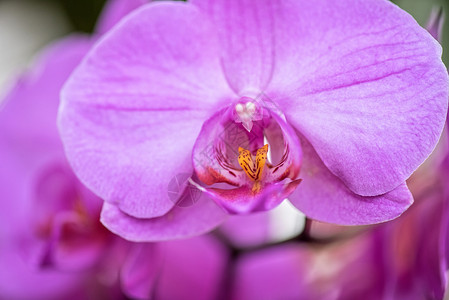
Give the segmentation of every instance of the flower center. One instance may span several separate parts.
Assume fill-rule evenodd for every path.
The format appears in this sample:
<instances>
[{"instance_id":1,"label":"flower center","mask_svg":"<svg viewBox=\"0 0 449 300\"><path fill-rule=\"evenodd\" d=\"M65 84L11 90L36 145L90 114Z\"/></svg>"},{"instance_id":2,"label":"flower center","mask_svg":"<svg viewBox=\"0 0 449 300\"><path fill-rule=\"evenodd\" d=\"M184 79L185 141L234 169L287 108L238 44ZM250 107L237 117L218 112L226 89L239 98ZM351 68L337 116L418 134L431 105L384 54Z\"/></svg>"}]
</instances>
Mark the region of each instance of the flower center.
<instances>
[{"instance_id":1,"label":"flower center","mask_svg":"<svg viewBox=\"0 0 449 300\"><path fill-rule=\"evenodd\" d=\"M242 97L237 101L221 109L205 122L197 139L192 154L192 160L195 172L191 183L210 196L224 209L233 214L242 214L274 208L294 191L301 181L298 177L302 160L302 153L297 134L288 124L280 111L276 110L276 106L270 103L270 99L261 95L256 98Z\"/></svg>"},{"instance_id":2,"label":"flower center","mask_svg":"<svg viewBox=\"0 0 449 300\"><path fill-rule=\"evenodd\" d=\"M253 188L253 192L257 192L260 188L260 181L267 158L268 144L265 144L262 148L258 149L256 154L255 161L253 159L250 151L243 148L239 147L238 151L239 153L238 160L239 164L250 179L254 180Z\"/></svg>"}]
</instances>

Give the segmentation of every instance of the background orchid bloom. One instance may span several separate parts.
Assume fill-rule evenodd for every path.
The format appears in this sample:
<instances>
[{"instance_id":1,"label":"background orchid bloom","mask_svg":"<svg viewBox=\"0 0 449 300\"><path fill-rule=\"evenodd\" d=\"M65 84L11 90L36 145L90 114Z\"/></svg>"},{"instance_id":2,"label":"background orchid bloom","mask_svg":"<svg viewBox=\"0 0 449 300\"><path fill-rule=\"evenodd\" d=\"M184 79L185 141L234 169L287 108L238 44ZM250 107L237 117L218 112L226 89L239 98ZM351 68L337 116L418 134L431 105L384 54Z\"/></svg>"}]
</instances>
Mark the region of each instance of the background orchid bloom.
<instances>
[{"instance_id":1,"label":"background orchid bloom","mask_svg":"<svg viewBox=\"0 0 449 300\"><path fill-rule=\"evenodd\" d=\"M219 299L223 293L224 283L227 274L229 253L224 244L210 234L179 241L169 241L154 243L134 243L126 258L120 273L122 290L132 299L173 299L188 300L192 299L205 300Z\"/></svg>"},{"instance_id":2,"label":"background orchid bloom","mask_svg":"<svg viewBox=\"0 0 449 300\"><path fill-rule=\"evenodd\" d=\"M286 197L307 216L318 220L348 225L378 223L395 218L411 205L412 197L404 182L432 151L442 131L447 110L448 92L447 72L441 61L441 47L413 18L388 1L378 0L312 1L199 1L185 2L161 2L149 4L136 11L115 27L90 52L65 85L59 113L59 127L67 156L77 177L105 201L101 221L112 231L130 240L145 241L171 239L203 233L217 226L229 214L244 214L273 208ZM168 192L168 185L181 173L191 176L180 197L190 192L192 183L203 192L194 206L180 207Z\"/></svg>"},{"instance_id":3,"label":"background orchid bloom","mask_svg":"<svg viewBox=\"0 0 449 300\"><path fill-rule=\"evenodd\" d=\"M228 256L227 249L213 236L203 236L188 240L160 243L130 243L111 233L99 221L102 201L83 186L72 172L65 158L56 126L56 120L60 89L67 78L93 44L93 38L78 35L68 37L48 47L27 72L21 76L14 87L7 95L0 113L0 226L0 298L12 300L63 299L183 299L216 299L221 292L221 284ZM103 17L107 19L108 12L127 13L123 9L117 10L120 1L113 1Z\"/></svg>"},{"instance_id":4,"label":"background orchid bloom","mask_svg":"<svg viewBox=\"0 0 449 300\"><path fill-rule=\"evenodd\" d=\"M2 102L0 113L0 159L2 167L0 171L1 219L0 239L14 242L22 254L28 257L28 261L37 266L55 266L59 269L85 268L97 262L112 236L98 221L102 201L81 184L72 171L65 157L57 129L56 122L60 91L63 84L73 70L92 46L97 36L73 35L50 46L41 54L32 68L19 78ZM99 31L106 31L112 24L144 2L139 0L127 1L114 0L110 2L99 22Z\"/></svg>"},{"instance_id":5,"label":"background orchid bloom","mask_svg":"<svg viewBox=\"0 0 449 300\"><path fill-rule=\"evenodd\" d=\"M325 238L316 238L312 236L308 242L294 240L288 243L252 251L241 252L235 259L232 288L228 299L324 299L342 300L353 299L373 299L418 300L429 299L442 300L448 284L447 274L448 268L448 240L449 218L447 186L447 175L434 187L431 193L427 192L416 196L417 203L396 220L368 228L359 229L359 233L340 235L333 234Z\"/></svg>"},{"instance_id":6,"label":"background orchid bloom","mask_svg":"<svg viewBox=\"0 0 449 300\"><path fill-rule=\"evenodd\" d=\"M111 261L116 260L120 251L119 240L98 222L102 201L83 186L72 172L66 160L56 126L56 118L59 101L58 96L61 86L92 44L90 38L83 36L71 36L47 48L29 71L19 79L13 89L7 94L0 112L0 197L0 265L0 299L88 299L90 294L105 293L112 299L121 299L122 295L113 291L114 282L106 284L97 278L104 270L105 265L112 269ZM94 283L91 288L85 283L89 281Z\"/></svg>"}]
</instances>

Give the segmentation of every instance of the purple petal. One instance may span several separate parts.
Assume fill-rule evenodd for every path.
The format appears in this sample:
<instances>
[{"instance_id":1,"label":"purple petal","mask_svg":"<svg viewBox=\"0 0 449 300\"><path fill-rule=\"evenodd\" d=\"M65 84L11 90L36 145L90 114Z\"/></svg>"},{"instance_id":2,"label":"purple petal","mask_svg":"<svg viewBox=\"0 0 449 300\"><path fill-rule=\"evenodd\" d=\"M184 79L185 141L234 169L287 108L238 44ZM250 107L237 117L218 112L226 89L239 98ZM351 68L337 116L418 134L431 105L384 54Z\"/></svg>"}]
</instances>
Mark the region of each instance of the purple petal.
<instances>
[{"instance_id":1,"label":"purple petal","mask_svg":"<svg viewBox=\"0 0 449 300\"><path fill-rule=\"evenodd\" d=\"M371 197L364 197L356 194L349 190L340 179L329 171L318 156L313 148L307 140L301 139L304 157L301 175L303 180L301 184L288 199L300 210L309 217L321 221L345 225L357 225L370 224L382 222L396 218L412 204L413 200L412 196L407 187L404 183L392 191L383 195Z\"/></svg>"},{"instance_id":2,"label":"purple petal","mask_svg":"<svg viewBox=\"0 0 449 300\"><path fill-rule=\"evenodd\" d=\"M54 221L54 229L50 251L47 264L48 262L61 270L86 270L98 263L104 254L108 242L110 237L98 221L98 219L93 220L83 220L81 216L70 213L65 214L59 214ZM89 222L89 224L84 223Z\"/></svg>"},{"instance_id":3,"label":"purple petal","mask_svg":"<svg viewBox=\"0 0 449 300\"><path fill-rule=\"evenodd\" d=\"M128 240L137 242L146 241L157 241L181 238L189 237L202 234L211 230L226 220L227 214L215 204L216 203L203 193L196 203L189 207L185 207L175 206L173 209L163 216L150 219L142 219L136 218L125 213L116 206L105 201L101 216L101 222L111 231Z\"/></svg>"},{"instance_id":4,"label":"purple petal","mask_svg":"<svg viewBox=\"0 0 449 300\"><path fill-rule=\"evenodd\" d=\"M210 236L203 236L180 241L163 242L155 244L135 244L124 266L121 276L123 286L127 294L133 298L142 299L148 299L152 298L159 299L216 299L219 294L228 255L223 246Z\"/></svg>"},{"instance_id":5,"label":"purple petal","mask_svg":"<svg viewBox=\"0 0 449 300\"><path fill-rule=\"evenodd\" d=\"M157 278L163 263L161 258L161 254L157 243L134 243L132 246L120 273L122 289L129 296L134 299L148 299L150 295L154 295L154 290L157 283Z\"/></svg>"},{"instance_id":6,"label":"purple petal","mask_svg":"<svg viewBox=\"0 0 449 300\"><path fill-rule=\"evenodd\" d=\"M219 38L222 45L222 56L223 70L230 85L236 93L243 93L247 91L261 91L268 83L271 77L274 60L274 47L273 43L275 39L274 27L276 20L279 16L278 3L274 1L264 0L258 0L256 6L253 1L248 0L214 1L193 1L191 2L201 8L209 18L213 21L217 28Z\"/></svg>"},{"instance_id":7,"label":"purple petal","mask_svg":"<svg viewBox=\"0 0 449 300\"><path fill-rule=\"evenodd\" d=\"M324 247L317 245L286 244L259 251L251 252L242 256L237 261L234 273L233 297L231 299L237 300L276 299L367 299L372 300L383 299L385 274L379 257L376 239L368 235L362 235L343 243L329 244Z\"/></svg>"},{"instance_id":8,"label":"purple petal","mask_svg":"<svg viewBox=\"0 0 449 300\"><path fill-rule=\"evenodd\" d=\"M138 9L106 35L91 52L69 80L62 92L62 104L60 108L59 125L67 156L75 172L88 187L101 197L131 216L143 218L157 217L165 214L174 206L167 194L167 187L171 179L180 173L191 173L191 150L203 123L212 113L218 101L228 97L231 93L221 72L220 62L216 53L220 50L211 25L204 21L197 9L186 3L163 3L159 2Z\"/></svg>"},{"instance_id":9,"label":"purple petal","mask_svg":"<svg viewBox=\"0 0 449 300\"><path fill-rule=\"evenodd\" d=\"M436 299L442 299L447 287L447 266L446 253L448 210L446 199L439 188L436 187L424 194L424 198L417 200L416 204L400 218L383 226L378 228L379 235L385 240L384 253L388 253L385 257L385 263L389 268L386 281L395 284L390 284L391 294L395 299L422 299L425 294L427 298ZM413 287L409 284L413 280Z\"/></svg>"},{"instance_id":10,"label":"purple petal","mask_svg":"<svg viewBox=\"0 0 449 300\"><path fill-rule=\"evenodd\" d=\"M308 299L309 291L304 281L306 281L305 275L310 257L305 252L303 247L290 244L263 251L256 252L252 254L245 255L239 259L235 268L233 296L232 299L237 300L278 299Z\"/></svg>"},{"instance_id":11,"label":"purple petal","mask_svg":"<svg viewBox=\"0 0 449 300\"><path fill-rule=\"evenodd\" d=\"M229 264L227 260L228 254L225 248L215 239L211 236L202 236L186 240L161 243L160 250L165 258L163 267L159 277L155 299L171 299L188 300L193 299L200 300L217 299L221 296L223 291L221 289L223 285L225 272Z\"/></svg>"},{"instance_id":12,"label":"purple petal","mask_svg":"<svg viewBox=\"0 0 449 300\"><path fill-rule=\"evenodd\" d=\"M284 30L277 32L276 65L267 94L279 103L287 118L311 143L327 167L355 193L366 196L376 196L390 191L404 182L432 151L441 133L446 115L448 98L448 84L447 71L441 61L441 47L412 17L388 1L369 0L365 1L307 1L303 0L284 7L284 19L280 24L285 26Z\"/></svg>"}]
</instances>

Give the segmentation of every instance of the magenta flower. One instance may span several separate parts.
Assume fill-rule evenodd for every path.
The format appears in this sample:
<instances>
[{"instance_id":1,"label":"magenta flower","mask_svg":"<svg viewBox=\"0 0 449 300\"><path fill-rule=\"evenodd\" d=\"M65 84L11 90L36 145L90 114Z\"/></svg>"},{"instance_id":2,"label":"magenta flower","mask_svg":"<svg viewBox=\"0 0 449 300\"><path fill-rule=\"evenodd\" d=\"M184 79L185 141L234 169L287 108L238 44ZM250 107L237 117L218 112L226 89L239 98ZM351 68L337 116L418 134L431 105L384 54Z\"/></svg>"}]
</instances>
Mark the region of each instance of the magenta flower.
<instances>
[{"instance_id":1,"label":"magenta flower","mask_svg":"<svg viewBox=\"0 0 449 300\"><path fill-rule=\"evenodd\" d=\"M2 102L0 113L0 182L1 208L0 217L1 223L0 238L14 242L30 263L39 267L51 266L58 269L85 269L98 262L113 236L98 221L103 201L82 185L73 173L65 157L56 124L60 90L70 74L92 46L97 36L73 35L50 46L40 56L33 67L18 79L14 87ZM109 4L99 22L98 32L104 32L122 17L145 2L140 0L112 0Z\"/></svg>"},{"instance_id":2,"label":"magenta flower","mask_svg":"<svg viewBox=\"0 0 449 300\"><path fill-rule=\"evenodd\" d=\"M113 247L117 238L102 227L98 221L102 201L83 186L72 172L66 160L56 126L56 118L59 101L58 94L63 83L93 43L88 37L73 36L56 43L44 51L32 69L19 79L14 87L5 98L0 114L0 189L0 265L0 299L87 299L92 290L87 288L85 281L99 270L102 263L110 263L105 257L106 249Z\"/></svg>"},{"instance_id":3,"label":"magenta flower","mask_svg":"<svg viewBox=\"0 0 449 300\"><path fill-rule=\"evenodd\" d=\"M206 232L221 223L228 214L244 214L273 208L287 198L310 218L342 224L365 224L381 222L395 218L411 205L412 197L404 182L432 151L442 131L447 108L448 92L447 72L440 59L440 45L406 13L386 0L356 1L198 1L188 3L172 2L153 3L138 10L110 31L87 56L68 81L63 91L59 117L59 126L67 156L77 177L105 201L101 221L111 230L128 239L139 241L177 238ZM176 199L171 198L167 187L180 174L188 174L189 180ZM194 206L175 205L191 193L191 184L203 191Z\"/></svg>"},{"instance_id":4,"label":"magenta flower","mask_svg":"<svg viewBox=\"0 0 449 300\"><path fill-rule=\"evenodd\" d=\"M361 236L356 239L332 245L310 245L295 243L286 244L270 248L243 254L236 262L230 299L237 300L275 299L310 299L325 300L329 299L348 300L357 299L380 300L384 294L386 282L384 281L385 271L375 238L369 236Z\"/></svg>"}]
</instances>

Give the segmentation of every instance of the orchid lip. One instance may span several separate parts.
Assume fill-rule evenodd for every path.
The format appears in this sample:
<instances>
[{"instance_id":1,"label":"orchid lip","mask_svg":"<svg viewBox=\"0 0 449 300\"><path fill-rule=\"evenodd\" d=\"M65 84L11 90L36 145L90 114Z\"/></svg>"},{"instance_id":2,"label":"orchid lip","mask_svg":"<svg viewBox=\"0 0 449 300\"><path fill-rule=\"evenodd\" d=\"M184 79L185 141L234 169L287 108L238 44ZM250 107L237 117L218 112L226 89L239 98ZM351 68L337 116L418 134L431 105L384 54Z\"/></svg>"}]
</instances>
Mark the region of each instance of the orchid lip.
<instances>
[{"instance_id":1,"label":"orchid lip","mask_svg":"<svg viewBox=\"0 0 449 300\"><path fill-rule=\"evenodd\" d=\"M302 153L300 144L295 132L282 117L274 113L261 102L248 97L242 97L237 102L215 113L203 126L192 153L193 163L199 186L229 213L247 213L251 211L271 209L285 199L288 194L294 190L299 183L297 179L300 169ZM272 202L272 197L283 198ZM289 186L292 181L297 182Z\"/></svg>"}]
</instances>

